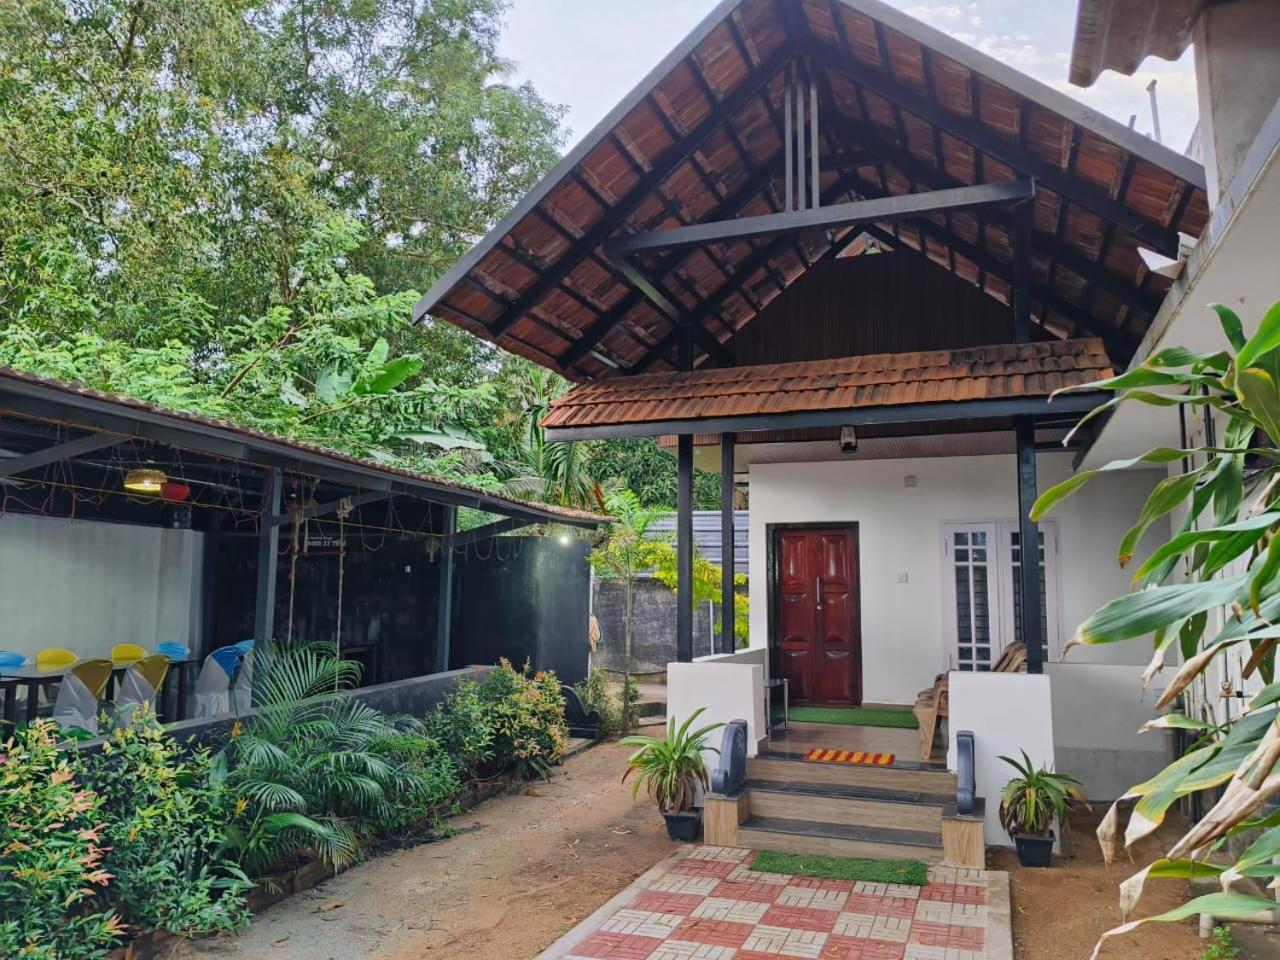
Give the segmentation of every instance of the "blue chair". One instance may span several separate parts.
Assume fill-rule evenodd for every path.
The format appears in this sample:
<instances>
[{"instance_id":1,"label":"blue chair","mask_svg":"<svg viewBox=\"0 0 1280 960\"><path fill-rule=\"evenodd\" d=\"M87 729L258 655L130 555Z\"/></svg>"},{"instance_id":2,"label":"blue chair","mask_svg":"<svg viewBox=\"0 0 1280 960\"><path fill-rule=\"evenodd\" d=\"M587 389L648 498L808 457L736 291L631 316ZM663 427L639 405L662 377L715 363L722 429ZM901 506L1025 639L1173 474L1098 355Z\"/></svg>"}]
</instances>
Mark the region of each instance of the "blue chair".
<instances>
[{"instance_id":1,"label":"blue chair","mask_svg":"<svg viewBox=\"0 0 1280 960\"><path fill-rule=\"evenodd\" d=\"M0 651L0 669L7 668L15 668L24 666L26 662L25 656L19 653L8 651Z\"/></svg>"},{"instance_id":2,"label":"blue chair","mask_svg":"<svg viewBox=\"0 0 1280 960\"><path fill-rule=\"evenodd\" d=\"M255 640L250 638L232 645L232 649L240 651L241 655L246 655L254 649L255 645Z\"/></svg>"},{"instance_id":3,"label":"blue chair","mask_svg":"<svg viewBox=\"0 0 1280 960\"><path fill-rule=\"evenodd\" d=\"M175 642L168 641L157 644L156 652L165 656L172 660L183 660L190 656L190 649L185 645Z\"/></svg>"},{"instance_id":4,"label":"blue chair","mask_svg":"<svg viewBox=\"0 0 1280 960\"><path fill-rule=\"evenodd\" d=\"M225 715L231 712L231 685L243 658L242 652L231 646L217 649L207 657L197 680L194 701L194 717L208 717Z\"/></svg>"}]
</instances>

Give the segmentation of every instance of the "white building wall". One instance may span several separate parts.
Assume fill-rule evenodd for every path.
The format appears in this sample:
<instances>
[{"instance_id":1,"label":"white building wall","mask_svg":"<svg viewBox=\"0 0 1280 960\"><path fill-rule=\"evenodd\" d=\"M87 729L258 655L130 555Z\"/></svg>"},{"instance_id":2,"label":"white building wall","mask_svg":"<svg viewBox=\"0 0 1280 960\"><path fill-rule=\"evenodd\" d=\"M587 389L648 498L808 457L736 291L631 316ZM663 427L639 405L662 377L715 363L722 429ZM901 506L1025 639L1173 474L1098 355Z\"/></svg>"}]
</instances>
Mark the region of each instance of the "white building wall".
<instances>
[{"instance_id":1,"label":"white building wall","mask_svg":"<svg viewBox=\"0 0 1280 960\"><path fill-rule=\"evenodd\" d=\"M152 650L160 641L175 641L199 649L200 534L194 531L8 514L0 518L0 649L31 656L44 647L65 647L85 657L106 657L116 643L133 642Z\"/></svg>"},{"instance_id":2,"label":"white building wall","mask_svg":"<svg viewBox=\"0 0 1280 960\"><path fill-rule=\"evenodd\" d=\"M1015 459L1009 456L752 465L751 470L750 646L767 647L768 613L767 529L769 524L857 520L861 571L861 619L864 699L870 702L913 704L916 693L951 664L943 626L941 524L946 521L1013 519L1017 514ZM1060 642L1065 643L1079 623L1102 604L1128 590L1128 577L1114 559L1120 535L1132 522L1162 471L1133 471L1096 480L1054 512L1059 531L1061 590ZM1139 642L1103 647L1076 647L1067 657L1073 663L1145 664L1150 652ZM1050 452L1038 458L1041 490L1069 475L1070 456ZM1168 525L1159 522L1143 543L1144 549L1167 538ZM906 476L916 477L916 487L905 487Z\"/></svg>"}]
</instances>

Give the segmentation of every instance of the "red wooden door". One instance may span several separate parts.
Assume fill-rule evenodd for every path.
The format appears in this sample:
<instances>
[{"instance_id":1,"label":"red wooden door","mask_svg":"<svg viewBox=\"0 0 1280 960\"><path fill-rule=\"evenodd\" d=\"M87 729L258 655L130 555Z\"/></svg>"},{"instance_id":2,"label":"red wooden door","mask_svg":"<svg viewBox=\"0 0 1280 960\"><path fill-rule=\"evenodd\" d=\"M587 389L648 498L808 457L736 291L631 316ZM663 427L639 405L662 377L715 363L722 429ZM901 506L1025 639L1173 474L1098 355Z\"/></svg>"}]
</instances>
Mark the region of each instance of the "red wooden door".
<instances>
[{"instance_id":1,"label":"red wooden door","mask_svg":"<svg viewBox=\"0 0 1280 960\"><path fill-rule=\"evenodd\" d=\"M788 680L792 703L840 706L860 705L862 697L857 541L851 528L782 529L777 536L776 597L778 613L776 622L775 669Z\"/></svg>"}]
</instances>

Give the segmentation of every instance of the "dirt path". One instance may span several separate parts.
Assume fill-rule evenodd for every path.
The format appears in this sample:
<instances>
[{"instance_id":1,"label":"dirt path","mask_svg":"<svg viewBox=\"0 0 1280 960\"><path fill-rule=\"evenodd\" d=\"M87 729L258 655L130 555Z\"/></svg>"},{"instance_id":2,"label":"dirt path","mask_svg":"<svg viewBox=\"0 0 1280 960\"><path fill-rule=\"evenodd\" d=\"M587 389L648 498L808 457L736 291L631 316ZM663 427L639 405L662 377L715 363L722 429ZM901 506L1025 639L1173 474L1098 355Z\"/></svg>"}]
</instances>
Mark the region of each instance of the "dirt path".
<instances>
[{"instance_id":1,"label":"dirt path","mask_svg":"<svg viewBox=\"0 0 1280 960\"><path fill-rule=\"evenodd\" d=\"M538 784L530 793L495 798L452 822L458 833L450 839L378 857L265 912L238 938L217 938L186 945L174 956L181 958L215 957L239 960L412 960L425 957L456 957L468 960L519 960L532 957L675 849L652 805L643 798L632 802L629 788L618 785L629 749L606 743L573 758L557 770L550 784Z\"/></svg>"}]
</instances>

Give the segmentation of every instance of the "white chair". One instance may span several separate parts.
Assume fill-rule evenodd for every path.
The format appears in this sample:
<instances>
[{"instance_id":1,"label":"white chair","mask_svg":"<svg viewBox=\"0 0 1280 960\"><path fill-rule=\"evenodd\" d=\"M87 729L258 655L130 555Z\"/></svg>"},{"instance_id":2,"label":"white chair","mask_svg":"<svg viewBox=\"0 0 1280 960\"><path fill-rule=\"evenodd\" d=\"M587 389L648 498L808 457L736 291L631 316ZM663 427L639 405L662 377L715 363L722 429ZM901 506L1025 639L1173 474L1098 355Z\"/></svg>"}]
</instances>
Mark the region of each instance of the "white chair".
<instances>
[{"instance_id":1,"label":"white chair","mask_svg":"<svg viewBox=\"0 0 1280 960\"><path fill-rule=\"evenodd\" d=\"M231 683L242 658L239 651L231 647L217 649L205 659L195 687L193 718L222 716L231 713Z\"/></svg>"},{"instance_id":2,"label":"white chair","mask_svg":"<svg viewBox=\"0 0 1280 960\"><path fill-rule=\"evenodd\" d=\"M154 714L157 696L168 669L168 657L161 655L152 655L141 659L131 665L125 673L115 699L115 717L118 725L129 724L133 714L144 703L149 704Z\"/></svg>"},{"instance_id":3,"label":"white chair","mask_svg":"<svg viewBox=\"0 0 1280 960\"><path fill-rule=\"evenodd\" d=\"M62 677L53 709L52 718L63 730L78 727L96 735L99 730L97 716L99 701L93 691L74 673L67 673Z\"/></svg>"},{"instance_id":4,"label":"white chair","mask_svg":"<svg viewBox=\"0 0 1280 960\"><path fill-rule=\"evenodd\" d=\"M232 682L231 701L232 710L238 715L245 713L252 709L253 703L253 678L254 652L251 647L241 657L238 668Z\"/></svg>"}]
</instances>

